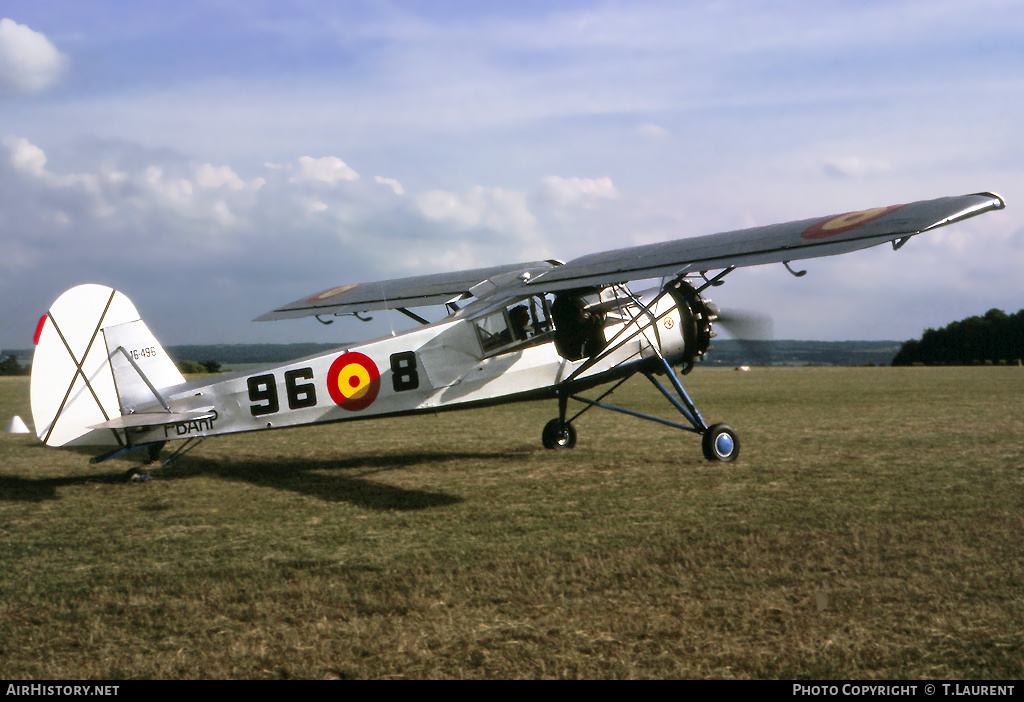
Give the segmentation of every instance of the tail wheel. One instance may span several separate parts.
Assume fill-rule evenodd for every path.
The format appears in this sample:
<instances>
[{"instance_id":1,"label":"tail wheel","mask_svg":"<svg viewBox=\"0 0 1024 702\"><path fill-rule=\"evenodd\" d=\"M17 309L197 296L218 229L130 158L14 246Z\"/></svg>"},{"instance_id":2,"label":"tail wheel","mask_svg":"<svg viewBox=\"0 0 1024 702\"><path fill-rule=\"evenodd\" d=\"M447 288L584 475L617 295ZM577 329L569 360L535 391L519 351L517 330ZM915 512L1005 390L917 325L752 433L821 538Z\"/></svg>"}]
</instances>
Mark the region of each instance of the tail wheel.
<instances>
[{"instance_id":1,"label":"tail wheel","mask_svg":"<svg viewBox=\"0 0 1024 702\"><path fill-rule=\"evenodd\" d=\"M565 422L559 418L555 418L546 424L542 433L542 441L545 448L550 449L561 449L572 448L575 446L577 437L575 429L571 423Z\"/></svg>"},{"instance_id":2,"label":"tail wheel","mask_svg":"<svg viewBox=\"0 0 1024 702\"><path fill-rule=\"evenodd\" d=\"M145 482L151 478L151 473L143 473L141 469L134 467L129 469L124 473L123 478L126 482Z\"/></svg>"},{"instance_id":3,"label":"tail wheel","mask_svg":"<svg viewBox=\"0 0 1024 702\"><path fill-rule=\"evenodd\" d=\"M729 426L725 424L715 424L708 428L702 438L702 447L705 458L710 461L732 462L738 457L740 449L740 443L736 432Z\"/></svg>"}]
</instances>

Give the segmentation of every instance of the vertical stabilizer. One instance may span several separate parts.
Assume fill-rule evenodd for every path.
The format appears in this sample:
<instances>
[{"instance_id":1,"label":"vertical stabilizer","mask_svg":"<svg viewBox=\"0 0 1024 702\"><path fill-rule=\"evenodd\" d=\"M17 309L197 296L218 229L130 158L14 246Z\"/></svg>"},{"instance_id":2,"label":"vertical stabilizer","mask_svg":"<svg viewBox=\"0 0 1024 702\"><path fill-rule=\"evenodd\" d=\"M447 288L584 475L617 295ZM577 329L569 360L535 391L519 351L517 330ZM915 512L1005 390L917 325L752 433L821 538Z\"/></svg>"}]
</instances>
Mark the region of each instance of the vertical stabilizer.
<instances>
[{"instance_id":1,"label":"vertical stabilizer","mask_svg":"<svg viewBox=\"0 0 1024 702\"><path fill-rule=\"evenodd\" d=\"M90 430L91 427L127 413L140 406L160 403L159 390L185 382L183 378L141 319L135 307L126 296L108 287L97 285L80 285L62 294L42 319L37 330L31 380L31 405L36 432L40 440L51 446L76 445L119 445L121 438L112 430Z\"/></svg>"}]
</instances>

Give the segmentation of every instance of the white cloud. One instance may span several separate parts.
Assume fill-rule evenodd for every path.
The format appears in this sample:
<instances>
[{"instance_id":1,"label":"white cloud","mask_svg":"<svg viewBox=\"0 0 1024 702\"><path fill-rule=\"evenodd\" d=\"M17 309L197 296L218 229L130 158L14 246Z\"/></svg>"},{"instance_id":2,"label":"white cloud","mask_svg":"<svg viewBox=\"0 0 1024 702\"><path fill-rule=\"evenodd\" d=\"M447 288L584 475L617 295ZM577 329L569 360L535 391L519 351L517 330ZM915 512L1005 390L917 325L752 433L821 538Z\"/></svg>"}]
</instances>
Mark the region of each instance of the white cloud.
<instances>
[{"instance_id":1,"label":"white cloud","mask_svg":"<svg viewBox=\"0 0 1024 702\"><path fill-rule=\"evenodd\" d=\"M0 211L26 224L0 231L0 240L17 241L44 222L53 241L63 241L74 230L76 238L121 254L125 237L144 235L148 247L167 258L166 246L176 242L172 258L184 250L216 256L230 250L260 251L267 257L285 240L297 245L303 237L318 238L324 246L345 246L346 255L384 276L422 272L416 268L405 270L407 260L436 266L445 261L465 261L467 265L483 265L523 257L547 257L537 237L538 224L524 192L479 186L457 194L436 190L411 199L397 179L380 177L344 188L310 190L294 177L344 173L341 159L292 160L291 173L264 171L267 178L248 178L228 164L192 163L163 151L95 154L96 166L79 173L53 172L43 149L24 138L5 139L7 153L0 163L0 178L5 178L7 198L0 198ZM42 235L27 240L27 254L46 249ZM272 265L278 269L289 265L275 258ZM71 247L64 254L69 260L77 258ZM482 235L466 238L468 228Z\"/></svg>"},{"instance_id":2,"label":"white cloud","mask_svg":"<svg viewBox=\"0 0 1024 702\"><path fill-rule=\"evenodd\" d=\"M288 180L293 183L299 183L307 181L319 181L333 184L339 181L356 181L360 175L339 158L332 156L317 158L303 156L298 159L298 164L296 168L297 173Z\"/></svg>"},{"instance_id":3,"label":"white cloud","mask_svg":"<svg viewBox=\"0 0 1024 702\"><path fill-rule=\"evenodd\" d=\"M564 206L587 202L599 199L616 199L619 195L609 176L595 179L577 178L579 177L563 178L554 175L542 177L541 182L543 191L558 204Z\"/></svg>"},{"instance_id":4,"label":"white cloud","mask_svg":"<svg viewBox=\"0 0 1024 702\"><path fill-rule=\"evenodd\" d=\"M77 174L57 175L46 169L47 157L42 149L24 138L9 137L3 141L10 151L9 161L15 170L28 175L52 188L69 188L76 187L94 199L97 210L104 210L106 207L100 194L100 178L93 174ZM119 173L103 173L104 178L114 183L120 174Z\"/></svg>"},{"instance_id":5,"label":"white cloud","mask_svg":"<svg viewBox=\"0 0 1024 702\"><path fill-rule=\"evenodd\" d=\"M9 137L3 140L11 173L18 176L17 183L31 189L42 202L61 202L73 200L64 216L65 220L79 223L91 216L110 217L103 227L149 226L158 219L165 226L173 226L170 220L178 216L192 224L201 220L207 227L189 231L188 238L202 237L250 225L253 218L275 220L278 232L308 215L329 210L352 221L358 221L378 209L377 198L353 198L353 194L338 191L322 192L315 197L293 184L314 180L325 182L358 178L341 160L333 157L298 160L298 175L287 180L270 170L271 182L261 176L247 180L229 165L193 164L156 152L147 154L143 160L133 154L128 168L122 169L108 160L89 173L55 173L48 169L48 159L43 149L23 137Z\"/></svg>"},{"instance_id":6,"label":"white cloud","mask_svg":"<svg viewBox=\"0 0 1024 702\"><path fill-rule=\"evenodd\" d=\"M16 173L21 175L23 184L35 183L44 202L70 203L70 212L59 210L37 213L41 217L64 224L83 221L91 216L111 219L109 226L123 225L141 213L158 213L173 214L193 220L205 220L219 227L229 227L238 224L231 207L251 208L254 201L246 194L256 192L266 184L265 178L256 178L247 183L228 166L215 167L208 163L187 170L173 164L150 164L129 172L104 165L95 172L60 174L47 169L47 157L43 149L23 138L10 137L3 141L9 152L8 161ZM226 190L235 201L230 204L221 194Z\"/></svg>"},{"instance_id":7,"label":"white cloud","mask_svg":"<svg viewBox=\"0 0 1024 702\"><path fill-rule=\"evenodd\" d=\"M166 204L179 208L184 208L190 203L194 192L193 184L186 179L173 177L165 178L163 167L152 165L145 170L144 180L150 187L150 192Z\"/></svg>"},{"instance_id":8,"label":"white cloud","mask_svg":"<svg viewBox=\"0 0 1024 702\"><path fill-rule=\"evenodd\" d=\"M196 183L202 187L209 188L218 188L224 186L234 190L239 190L245 187L244 181L228 166L215 167L210 163L200 165L196 170Z\"/></svg>"},{"instance_id":9,"label":"white cloud","mask_svg":"<svg viewBox=\"0 0 1024 702\"><path fill-rule=\"evenodd\" d=\"M515 233L525 238L531 236L535 233L537 221L534 215L530 211L528 207L525 193L505 190L501 188L495 188L489 191L489 202L483 218L484 225L497 231Z\"/></svg>"},{"instance_id":10,"label":"white cloud","mask_svg":"<svg viewBox=\"0 0 1024 702\"><path fill-rule=\"evenodd\" d=\"M459 196L458 194L439 190L424 193L416 197L416 202L424 216L434 221L450 220L465 228L475 226L480 223L482 206L481 198L470 195L466 197Z\"/></svg>"},{"instance_id":11,"label":"white cloud","mask_svg":"<svg viewBox=\"0 0 1024 702\"><path fill-rule=\"evenodd\" d=\"M452 222L465 229L481 226L498 232L515 234L521 237L531 237L536 231L536 218L529 210L525 193L495 188L476 186L463 195L437 190L417 195L416 202L422 214L430 220Z\"/></svg>"},{"instance_id":12,"label":"white cloud","mask_svg":"<svg viewBox=\"0 0 1024 702\"><path fill-rule=\"evenodd\" d=\"M45 168L47 160L44 151L24 138L7 138L4 142L10 151L10 163L18 170L37 177L43 177L47 172Z\"/></svg>"},{"instance_id":13,"label":"white cloud","mask_svg":"<svg viewBox=\"0 0 1024 702\"><path fill-rule=\"evenodd\" d=\"M639 136L649 139L656 140L663 139L667 137L669 133L668 130L660 126L652 124L644 124L637 127L636 132Z\"/></svg>"},{"instance_id":14,"label":"white cloud","mask_svg":"<svg viewBox=\"0 0 1024 702\"><path fill-rule=\"evenodd\" d=\"M866 159L854 156L828 158L823 161L823 168L827 174L838 177L861 177L891 171L891 165L885 161L876 159Z\"/></svg>"},{"instance_id":15,"label":"white cloud","mask_svg":"<svg viewBox=\"0 0 1024 702\"><path fill-rule=\"evenodd\" d=\"M228 207L227 203L222 200L219 200L213 204L211 212L213 217L221 226L226 227L232 226L236 221L235 217Z\"/></svg>"},{"instance_id":16,"label":"white cloud","mask_svg":"<svg viewBox=\"0 0 1024 702\"><path fill-rule=\"evenodd\" d=\"M390 186L395 194L401 196L405 193L403 186L395 179L379 176L375 176L375 182Z\"/></svg>"},{"instance_id":17,"label":"white cloud","mask_svg":"<svg viewBox=\"0 0 1024 702\"><path fill-rule=\"evenodd\" d=\"M61 79L67 64L67 57L59 52L46 36L8 18L2 18L0 22L0 94L28 94L40 92L55 85Z\"/></svg>"}]
</instances>

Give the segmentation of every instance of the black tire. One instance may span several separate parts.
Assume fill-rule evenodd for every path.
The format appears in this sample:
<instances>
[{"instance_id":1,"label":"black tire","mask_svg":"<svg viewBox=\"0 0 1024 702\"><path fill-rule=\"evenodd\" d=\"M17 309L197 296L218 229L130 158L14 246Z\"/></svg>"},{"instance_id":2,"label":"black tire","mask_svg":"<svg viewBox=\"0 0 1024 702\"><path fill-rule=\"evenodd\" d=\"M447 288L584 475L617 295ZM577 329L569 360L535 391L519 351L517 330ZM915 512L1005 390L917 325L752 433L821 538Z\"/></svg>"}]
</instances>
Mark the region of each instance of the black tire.
<instances>
[{"instance_id":1,"label":"black tire","mask_svg":"<svg viewBox=\"0 0 1024 702\"><path fill-rule=\"evenodd\" d=\"M542 433L542 441L545 448L550 449L561 449L572 448L575 446L577 437L575 429L571 423L563 423L560 419L556 418L547 423Z\"/></svg>"},{"instance_id":2,"label":"black tire","mask_svg":"<svg viewBox=\"0 0 1024 702\"><path fill-rule=\"evenodd\" d=\"M702 447L705 458L710 461L731 462L737 459L740 449L740 441L735 431L729 426L725 424L715 424L708 428L702 438Z\"/></svg>"}]
</instances>

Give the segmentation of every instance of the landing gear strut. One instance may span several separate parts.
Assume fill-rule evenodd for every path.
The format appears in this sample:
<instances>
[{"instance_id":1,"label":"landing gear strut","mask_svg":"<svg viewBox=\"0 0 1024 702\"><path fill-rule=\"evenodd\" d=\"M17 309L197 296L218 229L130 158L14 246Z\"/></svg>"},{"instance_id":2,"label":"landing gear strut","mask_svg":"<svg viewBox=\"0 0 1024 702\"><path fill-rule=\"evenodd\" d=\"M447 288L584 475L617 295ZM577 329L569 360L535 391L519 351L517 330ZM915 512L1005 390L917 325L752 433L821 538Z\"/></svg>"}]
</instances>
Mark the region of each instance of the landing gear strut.
<instances>
[{"instance_id":1,"label":"landing gear strut","mask_svg":"<svg viewBox=\"0 0 1024 702\"><path fill-rule=\"evenodd\" d=\"M542 443L546 449L572 449L576 443L576 430L572 424L572 420L566 421L568 395L560 390L558 394L559 404L559 417L553 419L546 424L542 433ZM573 419L579 416L578 414Z\"/></svg>"},{"instance_id":2,"label":"landing gear strut","mask_svg":"<svg viewBox=\"0 0 1024 702\"><path fill-rule=\"evenodd\" d=\"M650 372L643 373L676 408L688 423L683 424L601 402L627 380L628 376L614 385L595 401L575 395L568 394L568 390L559 390L559 417L548 422L542 433L543 446L549 449L574 448L577 436L573 423L579 416L592 407L611 410L702 435L703 456L708 460L715 462L733 462L739 456L740 442L736 431L728 425L719 423L708 426L700 415L670 365L661 358L663 368L674 388L674 393L666 387ZM569 398L587 405L579 412L567 420L566 405Z\"/></svg>"}]
</instances>

